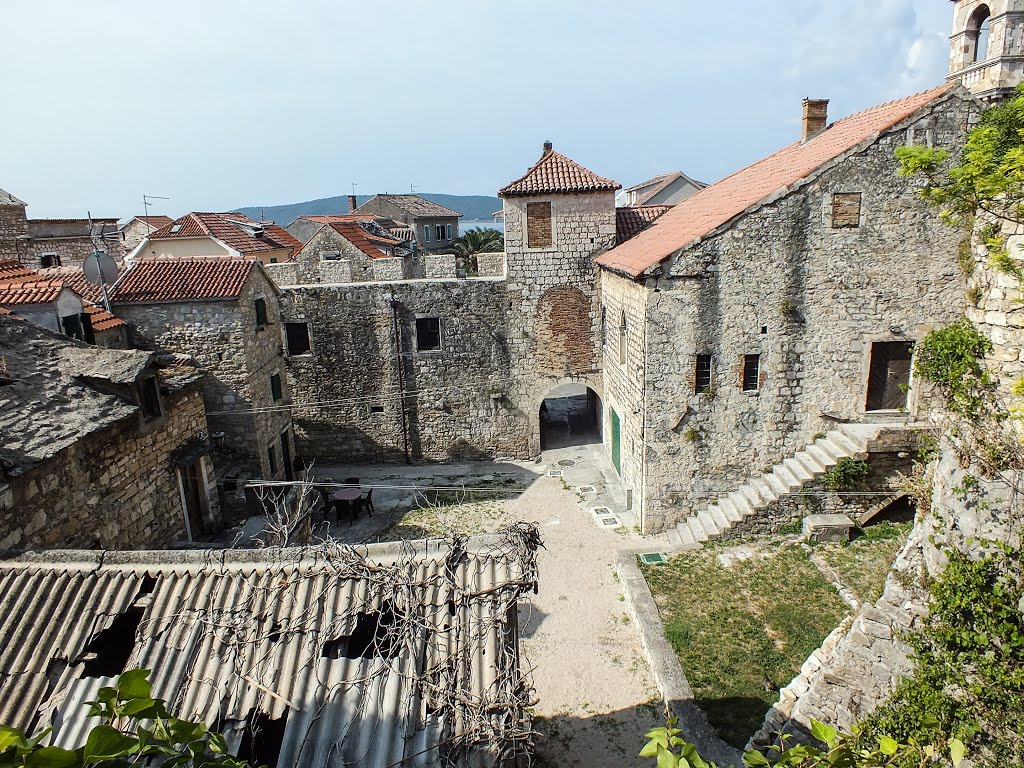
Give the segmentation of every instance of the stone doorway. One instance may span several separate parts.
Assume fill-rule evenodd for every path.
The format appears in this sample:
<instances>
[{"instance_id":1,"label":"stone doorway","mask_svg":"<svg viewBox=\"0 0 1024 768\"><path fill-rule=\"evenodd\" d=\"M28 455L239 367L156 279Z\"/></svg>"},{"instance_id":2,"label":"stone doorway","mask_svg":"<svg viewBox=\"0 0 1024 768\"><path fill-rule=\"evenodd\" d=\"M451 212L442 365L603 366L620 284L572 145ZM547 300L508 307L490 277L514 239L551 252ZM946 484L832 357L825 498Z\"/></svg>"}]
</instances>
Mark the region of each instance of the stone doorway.
<instances>
[{"instance_id":1,"label":"stone doorway","mask_svg":"<svg viewBox=\"0 0 1024 768\"><path fill-rule=\"evenodd\" d=\"M871 347L866 406L866 411L895 410L902 410L906 408L911 372L911 365L914 343L907 341L873 342Z\"/></svg>"},{"instance_id":2,"label":"stone doorway","mask_svg":"<svg viewBox=\"0 0 1024 768\"><path fill-rule=\"evenodd\" d=\"M595 391L581 384L563 384L550 391L545 397L539 408L540 440L541 450L601 443L602 403L600 397Z\"/></svg>"}]
</instances>

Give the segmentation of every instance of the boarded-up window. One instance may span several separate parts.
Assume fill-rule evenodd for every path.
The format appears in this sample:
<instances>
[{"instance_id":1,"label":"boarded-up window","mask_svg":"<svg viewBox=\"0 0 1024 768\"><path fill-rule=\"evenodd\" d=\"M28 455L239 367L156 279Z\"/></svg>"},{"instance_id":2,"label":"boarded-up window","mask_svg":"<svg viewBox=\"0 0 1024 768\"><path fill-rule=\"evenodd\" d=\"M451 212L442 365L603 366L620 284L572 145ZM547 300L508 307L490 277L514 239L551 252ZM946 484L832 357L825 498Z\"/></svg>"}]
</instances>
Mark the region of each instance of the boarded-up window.
<instances>
[{"instance_id":1,"label":"boarded-up window","mask_svg":"<svg viewBox=\"0 0 1024 768\"><path fill-rule=\"evenodd\" d=\"M856 228L860 226L861 206L861 193L834 193L832 203L832 228Z\"/></svg>"},{"instance_id":2,"label":"boarded-up window","mask_svg":"<svg viewBox=\"0 0 1024 768\"><path fill-rule=\"evenodd\" d=\"M544 248L549 247L553 244L552 231L551 202L537 202L535 203L527 203L527 240L529 248Z\"/></svg>"}]
</instances>

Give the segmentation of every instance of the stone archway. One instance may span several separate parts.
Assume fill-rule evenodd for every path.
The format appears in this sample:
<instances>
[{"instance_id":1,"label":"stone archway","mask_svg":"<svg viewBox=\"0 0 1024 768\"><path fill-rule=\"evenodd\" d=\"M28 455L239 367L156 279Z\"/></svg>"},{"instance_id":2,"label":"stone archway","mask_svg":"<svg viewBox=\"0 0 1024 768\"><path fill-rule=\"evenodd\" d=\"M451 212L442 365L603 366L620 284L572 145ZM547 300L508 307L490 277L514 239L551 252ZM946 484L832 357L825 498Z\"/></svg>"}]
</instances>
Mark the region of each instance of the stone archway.
<instances>
[{"instance_id":1,"label":"stone archway","mask_svg":"<svg viewBox=\"0 0 1024 768\"><path fill-rule=\"evenodd\" d=\"M598 444L602 442L602 432L603 404L597 392L584 384L570 383L557 386L546 394L539 406L540 449L544 450L579 445Z\"/></svg>"}]
</instances>

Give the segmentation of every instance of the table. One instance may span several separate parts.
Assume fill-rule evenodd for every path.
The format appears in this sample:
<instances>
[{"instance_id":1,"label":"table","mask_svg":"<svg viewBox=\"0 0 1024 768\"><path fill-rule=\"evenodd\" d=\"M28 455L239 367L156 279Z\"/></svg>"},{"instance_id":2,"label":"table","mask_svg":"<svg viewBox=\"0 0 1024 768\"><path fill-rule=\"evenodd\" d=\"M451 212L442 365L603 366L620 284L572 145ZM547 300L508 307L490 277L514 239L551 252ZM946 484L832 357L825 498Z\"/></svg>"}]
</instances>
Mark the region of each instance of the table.
<instances>
[{"instance_id":1,"label":"table","mask_svg":"<svg viewBox=\"0 0 1024 768\"><path fill-rule=\"evenodd\" d=\"M353 521L356 516L353 502L359 498L363 492L360 487L347 487L336 490L332 495L333 501L337 503L336 507L343 505L349 512ZM335 515L336 522L338 519L338 515L336 510Z\"/></svg>"}]
</instances>

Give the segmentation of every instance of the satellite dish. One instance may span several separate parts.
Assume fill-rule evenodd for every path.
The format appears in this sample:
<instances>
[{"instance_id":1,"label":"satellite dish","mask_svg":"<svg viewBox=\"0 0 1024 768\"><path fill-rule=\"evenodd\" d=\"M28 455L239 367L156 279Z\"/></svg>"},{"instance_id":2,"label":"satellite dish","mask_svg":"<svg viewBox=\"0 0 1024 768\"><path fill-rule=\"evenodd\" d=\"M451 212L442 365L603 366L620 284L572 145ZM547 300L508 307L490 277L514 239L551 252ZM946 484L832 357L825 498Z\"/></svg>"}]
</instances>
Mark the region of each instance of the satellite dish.
<instances>
[{"instance_id":1,"label":"satellite dish","mask_svg":"<svg viewBox=\"0 0 1024 768\"><path fill-rule=\"evenodd\" d=\"M99 250L86 257L83 263L83 272L86 279L91 283L99 285L105 284L110 285L117 279L118 269L116 262L106 253Z\"/></svg>"}]
</instances>

